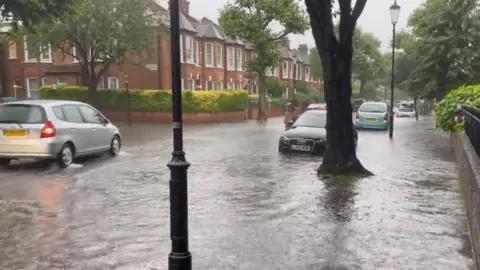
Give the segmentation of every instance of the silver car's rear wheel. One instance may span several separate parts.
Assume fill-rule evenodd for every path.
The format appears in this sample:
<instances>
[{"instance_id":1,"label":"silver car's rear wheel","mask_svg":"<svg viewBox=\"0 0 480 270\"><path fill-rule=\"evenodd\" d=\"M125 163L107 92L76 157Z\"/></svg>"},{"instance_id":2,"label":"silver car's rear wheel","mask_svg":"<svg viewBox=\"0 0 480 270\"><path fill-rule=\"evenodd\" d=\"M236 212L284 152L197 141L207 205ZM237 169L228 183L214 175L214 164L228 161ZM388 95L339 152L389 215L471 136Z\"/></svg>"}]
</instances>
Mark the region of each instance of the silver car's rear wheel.
<instances>
[{"instance_id":1,"label":"silver car's rear wheel","mask_svg":"<svg viewBox=\"0 0 480 270\"><path fill-rule=\"evenodd\" d=\"M69 166L73 163L74 156L74 152L73 148L70 144L66 143L68 144L64 144L58 154L57 159L57 163L61 168L65 168Z\"/></svg>"}]
</instances>

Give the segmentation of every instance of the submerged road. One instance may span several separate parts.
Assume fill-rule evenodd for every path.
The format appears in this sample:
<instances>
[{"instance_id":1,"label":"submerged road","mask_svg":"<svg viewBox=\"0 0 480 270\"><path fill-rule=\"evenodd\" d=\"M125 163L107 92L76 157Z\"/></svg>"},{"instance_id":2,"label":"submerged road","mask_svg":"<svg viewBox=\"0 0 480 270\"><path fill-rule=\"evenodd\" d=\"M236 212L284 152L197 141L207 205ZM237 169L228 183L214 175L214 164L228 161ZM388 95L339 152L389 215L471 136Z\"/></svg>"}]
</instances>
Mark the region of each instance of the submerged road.
<instances>
[{"instance_id":1,"label":"submerged road","mask_svg":"<svg viewBox=\"0 0 480 270\"><path fill-rule=\"evenodd\" d=\"M216 270L234 269L251 270L407 269L468 270L472 264L464 214L453 155L446 136L434 130L433 118L426 118L417 123L412 119L396 120L395 139L390 142L387 132L359 131L358 155L364 165L375 173L373 177L352 181L331 181L318 179L315 170L321 161L320 157L284 156L277 154L278 137L283 127L281 119L274 119L264 126L253 122L244 123L186 127L185 140L187 158L193 164L189 170L190 239L195 269ZM122 127L125 138L124 151L116 159L102 158L84 161L64 171L55 168L43 169L35 164L20 164L0 173L0 269L83 269L139 269L167 269L167 256L170 250L168 185L169 173L166 164L170 158L171 140L169 126L136 125L132 128Z\"/></svg>"}]
</instances>

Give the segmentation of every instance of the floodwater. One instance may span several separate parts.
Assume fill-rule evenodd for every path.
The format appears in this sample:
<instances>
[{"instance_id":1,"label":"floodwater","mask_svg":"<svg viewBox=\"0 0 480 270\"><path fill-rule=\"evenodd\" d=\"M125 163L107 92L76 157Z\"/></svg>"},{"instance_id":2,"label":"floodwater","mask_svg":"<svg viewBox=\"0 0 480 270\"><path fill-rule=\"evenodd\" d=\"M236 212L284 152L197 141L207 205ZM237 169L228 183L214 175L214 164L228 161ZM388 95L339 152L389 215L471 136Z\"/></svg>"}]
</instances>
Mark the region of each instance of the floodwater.
<instances>
[{"instance_id":1,"label":"floodwater","mask_svg":"<svg viewBox=\"0 0 480 270\"><path fill-rule=\"evenodd\" d=\"M233 269L254 270L404 269L449 270L471 269L470 247L465 226L465 218L452 151L447 136L434 130L433 118L426 118L417 123L412 119L397 119L394 140L390 142L387 132L359 131L358 156L366 167L376 174L372 177L355 180L321 180L314 171L321 161L320 157L278 155L277 140L283 127L281 119L274 119L265 125L250 122L237 124L199 125L185 128L186 156L192 165L189 170L190 246L193 256L194 269L217 270ZM170 158L171 140L169 126L135 125L131 128L121 125L126 142L120 157L88 160L62 171L54 167L47 169L32 163L17 164L0 175L0 269L49 269L102 269L167 269L167 257L170 250L168 185L169 173L166 164Z\"/></svg>"}]
</instances>

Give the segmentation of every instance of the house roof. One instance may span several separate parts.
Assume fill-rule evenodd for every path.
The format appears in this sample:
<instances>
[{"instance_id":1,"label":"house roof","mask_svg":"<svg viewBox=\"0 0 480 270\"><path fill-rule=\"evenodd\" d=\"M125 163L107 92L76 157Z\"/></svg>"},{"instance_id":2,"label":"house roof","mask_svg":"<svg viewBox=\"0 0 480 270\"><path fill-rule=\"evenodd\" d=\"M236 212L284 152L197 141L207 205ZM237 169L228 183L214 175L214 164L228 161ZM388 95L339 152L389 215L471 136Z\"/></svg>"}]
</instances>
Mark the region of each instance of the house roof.
<instances>
[{"instance_id":1,"label":"house roof","mask_svg":"<svg viewBox=\"0 0 480 270\"><path fill-rule=\"evenodd\" d=\"M293 60L293 55L291 54L291 50L290 50L287 48L283 46L280 46L278 50L279 50L280 56L285 59L289 59Z\"/></svg>"},{"instance_id":2,"label":"house roof","mask_svg":"<svg viewBox=\"0 0 480 270\"><path fill-rule=\"evenodd\" d=\"M310 65L310 55L300 51L297 49L293 49L292 51L295 58L297 58L294 60L300 61L302 63L307 64L305 65Z\"/></svg>"},{"instance_id":3,"label":"house roof","mask_svg":"<svg viewBox=\"0 0 480 270\"><path fill-rule=\"evenodd\" d=\"M197 32L195 28L187 17L181 12L180 13L180 29L185 30L192 32Z\"/></svg>"},{"instance_id":4,"label":"house roof","mask_svg":"<svg viewBox=\"0 0 480 270\"><path fill-rule=\"evenodd\" d=\"M208 38L223 40L225 39L225 37L221 30L214 25L214 24L209 23L207 24L200 24L194 25L194 26L199 34L203 37Z\"/></svg>"}]
</instances>

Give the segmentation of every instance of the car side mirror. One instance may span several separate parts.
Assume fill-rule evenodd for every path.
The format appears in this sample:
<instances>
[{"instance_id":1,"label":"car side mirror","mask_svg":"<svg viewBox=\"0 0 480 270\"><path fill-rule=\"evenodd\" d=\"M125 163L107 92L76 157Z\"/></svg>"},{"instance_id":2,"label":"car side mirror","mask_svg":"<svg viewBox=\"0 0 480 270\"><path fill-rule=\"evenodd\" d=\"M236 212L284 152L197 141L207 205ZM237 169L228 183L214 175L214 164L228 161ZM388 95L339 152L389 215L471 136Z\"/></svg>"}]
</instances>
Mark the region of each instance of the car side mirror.
<instances>
[{"instance_id":1,"label":"car side mirror","mask_svg":"<svg viewBox=\"0 0 480 270\"><path fill-rule=\"evenodd\" d=\"M109 119L105 118L103 118L103 124L106 125L110 123Z\"/></svg>"}]
</instances>

